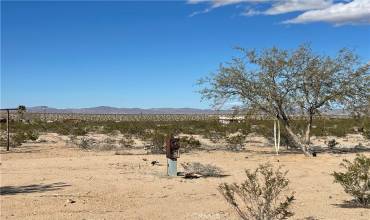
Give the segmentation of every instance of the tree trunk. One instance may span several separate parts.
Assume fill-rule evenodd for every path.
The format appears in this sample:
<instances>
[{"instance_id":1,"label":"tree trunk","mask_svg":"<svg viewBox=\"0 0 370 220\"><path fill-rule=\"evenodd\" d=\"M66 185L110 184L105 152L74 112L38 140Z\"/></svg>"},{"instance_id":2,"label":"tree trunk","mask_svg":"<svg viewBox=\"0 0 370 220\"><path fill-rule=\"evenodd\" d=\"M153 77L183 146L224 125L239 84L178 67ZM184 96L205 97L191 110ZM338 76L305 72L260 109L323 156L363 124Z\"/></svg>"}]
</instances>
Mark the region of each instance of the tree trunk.
<instances>
[{"instance_id":1,"label":"tree trunk","mask_svg":"<svg viewBox=\"0 0 370 220\"><path fill-rule=\"evenodd\" d=\"M302 142L299 137L295 134L287 122L283 121L283 124L286 130L288 135L292 141L295 147L300 148L306 156L311 156L311 153L309 152L308 147L309 145L302 143Z\"/></svg>"},{"instance_id":2,"label":"tree trunk","mask_svg":"<svg viewBox=\"0 0 370 220\"><path fill-rule=\"evenodd\" d=\"M309 119L305 133L305 144L308 145L310 144L310 134L312 126L312 123L313 119L311 114L309 117Z\"/></svg>"}]
</instances>

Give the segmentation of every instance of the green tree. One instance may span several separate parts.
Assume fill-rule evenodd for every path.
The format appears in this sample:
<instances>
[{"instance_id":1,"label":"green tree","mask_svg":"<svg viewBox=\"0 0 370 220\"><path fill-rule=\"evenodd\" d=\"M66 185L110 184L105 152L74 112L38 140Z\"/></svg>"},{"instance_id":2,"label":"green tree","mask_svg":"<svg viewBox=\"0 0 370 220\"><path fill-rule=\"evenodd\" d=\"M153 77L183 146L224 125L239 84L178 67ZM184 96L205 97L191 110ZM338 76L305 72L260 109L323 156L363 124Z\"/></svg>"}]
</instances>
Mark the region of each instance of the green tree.
<instances>
[{"instance_id":1,"label":"green tree","mask_svg":"<svg viewBox=\"0 0 370 220\"><path fill-rule=\"evenodd\" d=\"M18 118L19 120L23 120L24 118L24 114L26 111L26 107L23 105L22 105L18 106L18 108L17 112Z\"/></svg>"},{"instance_id":2,"label":"green tree","mask_svg":"<svg viewBox=\"0 0 370 220\"><path fill-rule=\"evenodd\" d=\"M309 45L302 45L295 50L290 51L274 47L260 51L237 48L241 55L233 58L229 63L221 64L217 72L199 81L203 98L211 100L216 107L228 100L237 100L253 111L265 114L280 121L286 131L292 146L300 148L306 155L310 155L309 149L311 128L314 116L325 110L339 108L344 108L355 110L362 106L368 106L370 87L370 80L369 73L370 63L362 64L358 56L353 51L346 49L342 49L333 57L314 53ZM300 136L292 127L292 118L298 114L305 118L305 132Z\"/></svg>"}]
</instances>

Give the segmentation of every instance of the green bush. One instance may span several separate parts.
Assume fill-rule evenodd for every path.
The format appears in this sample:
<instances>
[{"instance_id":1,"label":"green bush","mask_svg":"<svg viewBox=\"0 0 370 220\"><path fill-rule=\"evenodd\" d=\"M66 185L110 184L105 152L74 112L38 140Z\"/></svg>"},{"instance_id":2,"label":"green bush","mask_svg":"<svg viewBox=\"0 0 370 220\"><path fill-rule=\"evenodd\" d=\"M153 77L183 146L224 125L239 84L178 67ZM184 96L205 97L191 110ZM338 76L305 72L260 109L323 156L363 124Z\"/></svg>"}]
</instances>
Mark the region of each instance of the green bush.
<instances>
[{"instance_id":1,"label":"green bush","mask_svg":"<svg viewBox=\"0 0 370 220\"><path fill-rule=\"evenodd\" d=\"M154 132L151 136L150 141L151 143L148 149L149 153L154 154L164 154L165 152L164 144L165 144L166 135L158 132Z\"/></svg>"},{"instance_id":2,"label":"green bush","mask_svg":"<svg viewBox=\"0 0 370 220\"><path fill-rule=\"evenodd\" d=\"M39 132L35 130L29 130L31 131L27 131L26 134L26 138L33 141L37 140L39 137Z\"/></svg>"},{"instance_id":3,"label":"green bush","mask_svg":"<svg viewBox=\"0 0 370 220\"><path fill-rule=\"evenodd\" d=\"M215 118L209 118L211 119L200 121L191 120L187 121L148 121L142 120L126 122L104 121L91 121L73 120L55 121L50 123L39 120L32 120L31 123L24 123L16 121L10 123L10 129L12 133L19 133L32 131L57 133L63 135L72 135L83 136L90 132L103 133L110 134L119 132L125 135L131 135L146 140L151 141L154 133L165 134L173 133L193 134L202 135L216 143L225 140L231 134L238 132L244 135L254 132L267 138L272 140L273 136L273 120L261 119L249 119L245 122L239 123L231 123L226 125L222 124ZM370 117L364 117L360 119L350 118L343 119L333 118L314 118L312 131L312 135L319 136L324 136L328 135L337 136L343 136L350 133L354 133L354 127L358 127L360 132L362 131L365 136L370 139ZM305 127L304 121L297 119L292 122L291 126L293 131L302 135ZM289 144L289 140L286 138L286 132L282 125L281 134L281 138L282 144ZM5 132L6 126L1 126L0 129Z\"/></svg>"},{"instance_id":4,"label":"green bush","mask_svg":"<svg viewBox=\"0 0 370 220\"><path fill-rule=\"evenodd\" d=\"M190 152L192 150L199 149L201 146L201 144L199 140L197 140L193 137L181 137L179 142L180 146L180 150L183 154L185 152Z\"/></svg>"},{"instance_id":5,"label":"green bush","mask_svg":"<svg viewBox=\"0 0 370 220\"><path fill-rule=\"evenodd\" d=\"M132 147L135 143L135 142L132 138L131 136L125 136L127 137L123 138L120 140L119 141L120 146L125 147Z\"/></svg>"},{"instance_id":6,"label":"green bush","mask_svg":"<svg viewBox=\"0 0 370 220\"><path fill-rule=\"evenodd\" d=\"M25 132L18 132L14 134L11 138L11 142L14 147L19 146L23 143L25 143L27 140L27 136Z\"/></svg>"},{"instance_id":7,"label":"green bush","mask_svg":"<svg viewBox=\"0 0 370 220\"><path fill-rule=\"evenodd\" d=\"M349 194L355 198L355 202L363 206L368 206L370 203L370 158L363 155L357 155L353 162L345 159L340 165L345 169L345 172L335 172L332 174L334 177L334 182L341 184L345 192Z\"/></svg>"},{"instance_id":8,"label":"green bush","mask_svg":"<svg viewBox=\"0 0 370 220\"><path fill-rule=\"evenodd\" d=\"M247 177L245 181L239 185L235 183L231 184L224 183L218 186L219 191L230 205L234 208L239 216L243 219L267 220L280 219L284 219L294 215L289 209L294 199L293 193L289 196L284 195L288 188L289 181L286 177L287 172L281 171L281 168L274 169L271 164L267 163L259 166L255 171L247 170L245 171Z\"/></svg>"},{"instance_id":9,"label":"green bush","mask_svg":"<svg viewBox=\"0 0 370 220\"><path fill-rule=\"evenodd\" d=\"M30 140L34 141L37 140L39 136L39 132L35 130L27 130L25 131L19 131L12 135L10 138L11 145L15 147L18 146L22 145L24 143L28 141L26 140Z\"/></svg>"},{"instance_id":10,"label":"green bush","mask_svg":"<svg viewBox=\"0 0 370 220\"><path fill-rule=\"evenodd\" d=\"M211 132L206 132L204 135L204 137L208 139L212 142L214 143L218 143L222 140L226 138L226 134L224 132L210 131Z\"/></svg>"},{"instance_id":11,"label":"green bush","mask_svg":"<svg viewBox=\"0 0 370 220\"><path fill-rule=\"evenodd\" d=\"M229 144L228 149L234 151L239 151L243 149L243 144L244 146L246 136L242 134L237 134L239 135L234 135L226 138L226 142Z\"/></svg>"},{"instance_id":12,"label":"green bush","mask_svg":"<svg viewBox=\"0 0 370 220\"><path fill-rule=\"evenodd\" d=\"M370 130L367 130L363 132L364 137L368 139L370 139Z\"/></svg>"}]
</instances>

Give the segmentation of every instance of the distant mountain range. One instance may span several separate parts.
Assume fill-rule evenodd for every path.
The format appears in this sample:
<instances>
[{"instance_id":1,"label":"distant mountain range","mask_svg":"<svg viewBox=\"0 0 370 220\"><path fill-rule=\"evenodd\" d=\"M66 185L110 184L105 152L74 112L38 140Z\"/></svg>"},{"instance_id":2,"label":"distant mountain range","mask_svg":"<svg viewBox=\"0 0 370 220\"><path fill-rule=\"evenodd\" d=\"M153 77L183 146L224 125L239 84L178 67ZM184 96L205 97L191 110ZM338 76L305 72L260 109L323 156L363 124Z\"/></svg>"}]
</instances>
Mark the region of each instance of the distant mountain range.
<instances>
[{"instance_id":1,"label":"distant mountain range","mask_svg":"<svg viewBox=\"0 0 370 220\"><path fill-rule=\"evenodd\" d=\"M40 113L70 113L93 114L221 114L229 114L233 112L232 110L220 110L218 111L210 109L184 108L151 108L147 109L137 108L119 108L107 106L103 106L87 108L68 108L62 109L54 108L46 106L36 106L34 107L27 107L27 112ZM349 111L338 109L334 109L321 114L328 115L349 115Z\"/></svg>"},{"instance_id":2,"label":"distant mountain range","mask_svg":"<svg viewBox=\"0 0 370 220\"><path fill-rule=\"evenodd\" d=\"M36 106L34 107L27 107L27 112L42 113L71 113L94 114L205 114L226 113L230 113L233 111L225 110L217 111L209 109L183 108L152 108L148 109L134 108L119 108L107 106L103 106L87 108L68 108L62 109L54 108L46 106Z\"/></svg>"}]
</instances>

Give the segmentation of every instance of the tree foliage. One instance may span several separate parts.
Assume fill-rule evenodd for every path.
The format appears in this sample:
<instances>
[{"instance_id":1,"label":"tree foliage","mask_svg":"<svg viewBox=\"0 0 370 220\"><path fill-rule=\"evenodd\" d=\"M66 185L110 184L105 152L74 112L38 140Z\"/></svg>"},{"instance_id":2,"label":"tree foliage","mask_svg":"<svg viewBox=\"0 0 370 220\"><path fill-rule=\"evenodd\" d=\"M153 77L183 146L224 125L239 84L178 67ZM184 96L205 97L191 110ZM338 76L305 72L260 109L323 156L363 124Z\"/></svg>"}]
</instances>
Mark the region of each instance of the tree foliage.
<instances>
[{"instance_id":1,"label":"tree foliage","mask_svg":"<svg viewBox=\"0 0 370 220\"><path fill-rule=\"evenodd\" d=\"M333 57L314 53L309 45L302 45L294 51L290 51L274 47L260 52L255 50L248 50L241 48L236 49L242 54L225 64L221 64L217 72L203 79L199 83L203 86L200 92L204 98L212 101L217 106L228 100L239 100L250 112L266 114L281 121L295 146L300 147L305 153L309 144L313 117L325 110L343 108L354 110L366 109L369 105L370 81L369 71L370 63L361 64L359 57L352 51L347 49L342 49ZM301 138L291 130L292 118L298 115L303 116L306 122L306 129Z\"/></svg>"}]
</instances>

